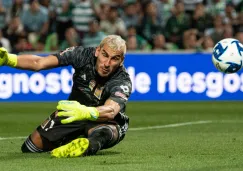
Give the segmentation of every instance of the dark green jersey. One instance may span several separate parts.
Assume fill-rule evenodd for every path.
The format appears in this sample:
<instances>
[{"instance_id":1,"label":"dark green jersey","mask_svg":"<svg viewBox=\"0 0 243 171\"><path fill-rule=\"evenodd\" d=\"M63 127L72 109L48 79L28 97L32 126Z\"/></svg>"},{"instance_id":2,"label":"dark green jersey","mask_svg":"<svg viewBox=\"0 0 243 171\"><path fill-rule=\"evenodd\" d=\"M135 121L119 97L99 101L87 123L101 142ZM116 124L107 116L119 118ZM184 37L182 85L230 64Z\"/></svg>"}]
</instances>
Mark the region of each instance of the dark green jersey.
<instances>
[{"instance_id":1,"label":"dark green jersey","mask_svg":"<svg viewBox=\"0 0 243 171\"><path fill-rule=\"evenodd\" d=\"M96 58L94 54L95 54L95 48L84 48L81 46L69 48L62 52L54 55L59 59L59 65L62 66L72 65L75 70L73 77L73 84L72 91L69 97L69 100L75 100L87 106L99 106L103 105L107 99L111 99L119 104L121 109L119 113L115 118L115 121L126 131L128 124L129 118L125 114L125 110L127 101L131 93L132 85L129 75L123 66L119 67L116 72L109 77L105 78L100 77L95 69Z\"/></svg>"}]
</instances>

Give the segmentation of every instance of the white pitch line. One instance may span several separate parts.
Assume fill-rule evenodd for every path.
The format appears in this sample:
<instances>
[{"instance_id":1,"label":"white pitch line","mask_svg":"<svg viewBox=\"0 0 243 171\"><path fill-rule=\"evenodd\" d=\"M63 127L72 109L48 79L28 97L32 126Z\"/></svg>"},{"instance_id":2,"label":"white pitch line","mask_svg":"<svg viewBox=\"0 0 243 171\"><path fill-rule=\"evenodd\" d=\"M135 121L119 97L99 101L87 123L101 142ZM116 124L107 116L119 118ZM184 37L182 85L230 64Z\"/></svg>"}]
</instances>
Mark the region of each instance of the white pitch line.
<instances>
[{"instance_id":1,"label":"white pitch line","mask_svg":"<svg viewBox=\"0 0 243 171\"><path fill-rule=\"evenodd\" d=\"M145 130L158 129L167 128L178 127L190 125L209 124L207 123L242 123L242 121L225 120L219 121L207 120L203 120L205 121L195 121L189 122L179 123L164 125L152 126L146 127L130 128L129 127L129 131L138 131ZM17 137L0 137L0 141L5 140L22 139L28 138L23 136L19 136Z\"/></svg>"},{"instance_id":2,"label":"white pitch line","mask_svg":"<svg viewBox=\"0 0 243 171\"><path fill-rule=\"evenodd\" d=\"M176 127L184 126L188 125L192 125L205 124L214 122L210 120L209 120L207 121L199 121L189 122L179 123L164 125L152 126L146 127L130 128L129 131L138 131L142 130L155 129L167 128Z\"/></svg>"},{"instance_id":3,"label":"white pitch line","mask_svg":"<svg viewBox=\"0 0 243 171\"><path fill-rule=\"evenodd\" d=\"M28 137L20 136L18 137L0 137L0 142L2 140L6 140L19 139L24 139Z\"/></svg>"}]
</instances>

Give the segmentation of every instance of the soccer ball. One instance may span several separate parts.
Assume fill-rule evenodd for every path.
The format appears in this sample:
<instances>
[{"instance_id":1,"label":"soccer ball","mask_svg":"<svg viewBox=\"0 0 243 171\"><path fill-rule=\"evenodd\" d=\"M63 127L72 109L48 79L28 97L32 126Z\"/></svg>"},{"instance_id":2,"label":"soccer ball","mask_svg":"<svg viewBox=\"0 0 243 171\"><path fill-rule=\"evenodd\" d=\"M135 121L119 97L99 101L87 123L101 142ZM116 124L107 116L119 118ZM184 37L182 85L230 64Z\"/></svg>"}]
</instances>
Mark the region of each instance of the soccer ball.
<instances>
[{"instance_id":1,"label":"soccer ball","mask_svg":"<svg viewBox=\"0 0 243 171\"><path fill-rule=\"evenodd\" d=\"M212 59L213 63L218 70L225 73L234 73L238 71L242 68L243 62L243 45L236 39L231 38L227 38L220 41L214 46L213 50Z\"/></svg>"}]
</instances>

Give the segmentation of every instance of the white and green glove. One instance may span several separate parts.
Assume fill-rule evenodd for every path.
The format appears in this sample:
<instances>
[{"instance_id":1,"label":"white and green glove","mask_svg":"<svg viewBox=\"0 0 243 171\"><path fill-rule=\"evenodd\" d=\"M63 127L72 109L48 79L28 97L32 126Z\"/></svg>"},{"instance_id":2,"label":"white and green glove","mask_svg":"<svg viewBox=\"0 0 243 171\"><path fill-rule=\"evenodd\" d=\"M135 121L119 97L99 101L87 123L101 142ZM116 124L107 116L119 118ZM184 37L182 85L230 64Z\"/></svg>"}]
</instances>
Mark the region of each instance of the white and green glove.
<instances>
[{"instance_id":1,"label":"white and green glove","mask_svg":"<svg viewBox=\"0 0 243 171\"><path fill-rule=\"evenodd\" d=\"M94 107L88 107L84 105L81 105L79 102L75 101L61 100L63 101L59 101L57 106L57 110L59 110L57 116L62 117L69 117L60 121L63 124L67 124L75 121L88 120L94 121L98 119L99 115L99 114L98 110Z\"/></svg>"},{"instance_id":2,"label":"white and green glove","mask_svg":"<svg viewBox=\"0 0 243 171\"><path fill-rule=\"evenodd\" d=\"M17 63L17 55L13 54L9 54L7 50L3 47L1 47L0 50L0 66L6 65L12 67L16 67Z\"/></svg>"}]
</instances>

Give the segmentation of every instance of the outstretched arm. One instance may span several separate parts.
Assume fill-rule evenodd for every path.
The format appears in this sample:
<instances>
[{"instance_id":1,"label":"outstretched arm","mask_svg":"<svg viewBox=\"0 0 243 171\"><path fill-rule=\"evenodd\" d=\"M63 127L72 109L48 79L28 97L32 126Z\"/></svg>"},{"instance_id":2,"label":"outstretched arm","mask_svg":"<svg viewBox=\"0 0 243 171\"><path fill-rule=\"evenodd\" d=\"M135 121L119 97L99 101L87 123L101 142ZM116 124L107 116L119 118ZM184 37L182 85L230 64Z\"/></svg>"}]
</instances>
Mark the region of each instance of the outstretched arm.
<instances>
[{"instance_id":1,"label":"outstretched arm","mask_svg":"<svg viewBox=\"0 0 243 171\"><path fill-rule=\"evenodd\" d=\"M17 57L17 63L16 68L28 70L37 71L47 69L54 68L58 66L58 60L56 56L50 55L46 57L43 57L35 55L20 55L18 56Z\"/></svg>"},{"instance_id":2,"label":"outstretched arm","mask_svg":"<svg viewBox=\"0 0 243 171\"><path fill-rule=\"evenodd\" d=\"M0 49L0 66L2 66L4 65L21 69L36 71L53 68L58 66L58 60L56 56L50 55L46 57L43 57L35 55L28 54L22 55L18 55L8 53L6 49L2 47Z\"/></svg>"},{"instance_id":3,"label":"outstretched arm","mask_svg":"<svg viewBox=\"0 0 243 171\"><path fill-rule=\"evenodd\" d=\"M88 107L84 105L82 105L78 102L76 101L70 101L66 100L60 101L59 100L57 108L59 111L57 115L57 116L62 117L67 117L67 118L62 120L61 122L64 124L70 123L75 121L84 120L98 121L98 122L102 121L106 121L113 120L120 110L120 107L118 103L110 99L109 98L103 106L95 107Z\"/></svg>"}]
</instances>

